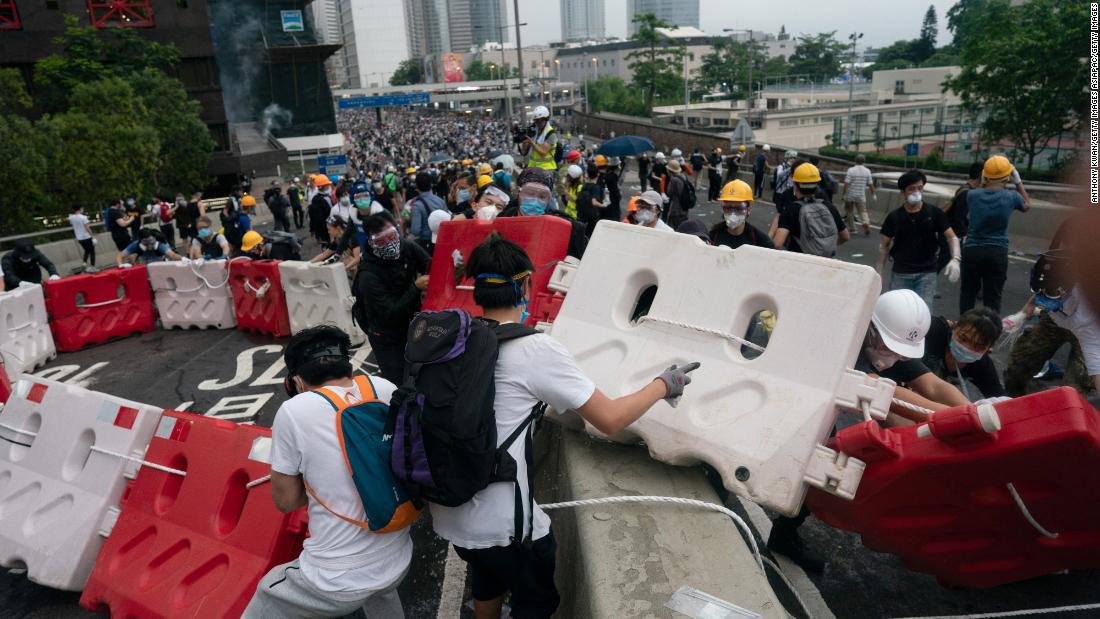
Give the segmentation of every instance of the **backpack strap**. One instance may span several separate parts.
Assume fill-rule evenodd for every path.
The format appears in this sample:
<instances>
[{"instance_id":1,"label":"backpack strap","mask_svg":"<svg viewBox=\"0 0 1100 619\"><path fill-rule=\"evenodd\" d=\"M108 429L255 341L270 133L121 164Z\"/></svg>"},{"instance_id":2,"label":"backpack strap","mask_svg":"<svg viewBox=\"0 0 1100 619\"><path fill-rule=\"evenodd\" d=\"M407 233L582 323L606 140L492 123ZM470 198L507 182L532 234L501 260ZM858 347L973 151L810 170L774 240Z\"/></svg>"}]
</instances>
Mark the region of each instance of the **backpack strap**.
<instances>
[{"instance_id":1,"label":"backpack strap","mask_svg":"<svg viewBox=\"0 0 1100 619\"><path fill-rule=\"evenodd\" d=\"M533 491L534 477L533 436L539 422L542 418L548 405L542 401L536 403L531 412L521 425L514 430L498 448L496 462L500 463L510 447L521 435L525 435L525 457L527 469L528 487L528 514L527 525L525 529L523 518L524 511L521 486L518 479L518 472L514 477L514 532L512 538L513 543L517 543L529 548L532 542L531 537L533 533Z\"/></svg>"}]
</instances>

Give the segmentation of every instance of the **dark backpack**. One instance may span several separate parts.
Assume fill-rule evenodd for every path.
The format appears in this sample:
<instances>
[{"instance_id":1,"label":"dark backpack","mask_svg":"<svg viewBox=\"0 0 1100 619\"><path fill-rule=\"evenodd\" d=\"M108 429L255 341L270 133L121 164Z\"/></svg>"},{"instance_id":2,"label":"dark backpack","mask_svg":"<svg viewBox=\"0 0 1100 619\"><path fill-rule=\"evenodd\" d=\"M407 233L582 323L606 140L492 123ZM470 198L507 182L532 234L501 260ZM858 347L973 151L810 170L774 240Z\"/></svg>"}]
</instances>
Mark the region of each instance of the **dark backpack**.
<instances>
[{"instance_id":1,"label":"dark backpack","mask_svg":"<svg viewBox=\"0 0 1100 619\"><path fill-rule=\"evenodd\" d=\"M681 208L686 211L695 207L697 203L696 189L694 184L689 179L686 175L681 175L681 179L683 182L680 204Z\"/></svg>"},{"instance_id":2,"label":"dark backpack","mask_svg":"<svg viewBox=\"0 0 1100 619\"><path fill-rule=\"evenodd\" d=\"M836 255L838 236L838 229L829 208L823 201L817 199L807 202L800 202L801 206L798 213L800 234L797 240L803 253L826 257L832 257Z\"/></svg>"},{"instance_id":3,"label":"dark backpack","mask_svg":"<svg viewBox=\"0 0 1100 619\"><path fill-rule=\"evenodd\" d=\"M115 224L111 220L110 213L112 209L108 208L103 211L102 217L106 231L110 232L114 232Z\"/></svg>"},{"instance_id":4,"label":"dark backpack","mask_svg":"<svg viewBox=\"0 0 1100 619\"><path fill-rule=\"evenodd\" d=\"M494 482L512 481L516 489L516 538L524 537L523 512L517 462L506 451L523 434L527 434L529 480L532 461L531 433L526 431L543 415L545 404L536 405L526 420L498 448L495 412L495 372L499 342L525 337L538 332L532 328L518 324L500 324L472 316L463 309L418 313L410 324L405 355L407 365L405 379L391 401L387 433L393 436L391 467L395 476L404 483L414 498L452 507L466 503L478 492Z\"/></svg>"},{"instance_id":5,"label":"dark backpack","mask_svg":"<svg viewBox=\"0 0 1100 619\"><path fill-rule=\"evenodd\" d=\"M223 225L225 238L231 246L239 248L243 239L243 232L240 221L239 212L235 211L228 215L223 211L221 218Z\"/></svg>"}]
</instances>

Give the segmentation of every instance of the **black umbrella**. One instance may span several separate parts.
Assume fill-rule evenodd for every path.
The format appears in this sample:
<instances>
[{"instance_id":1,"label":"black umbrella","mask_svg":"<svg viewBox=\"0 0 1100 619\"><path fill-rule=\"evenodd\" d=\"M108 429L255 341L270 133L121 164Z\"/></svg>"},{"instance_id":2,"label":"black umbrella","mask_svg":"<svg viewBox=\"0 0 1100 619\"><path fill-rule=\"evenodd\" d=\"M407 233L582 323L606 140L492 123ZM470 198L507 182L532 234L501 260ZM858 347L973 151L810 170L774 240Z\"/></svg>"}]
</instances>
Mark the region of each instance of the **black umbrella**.
<instances>
[{"instance_id":1,"label":"black umbrella","mask_svg":"<svg viewBox=\"0 0 1100 619\"><path fill-rule=\"evenodd\" d=\"M503 150L493 150L487 154L487 159L493 159L500 156L500 155L507 154L507 151Z\"/></svg>"},{"instance_id":2,"label":"black umbrella","mask_svg":"<svg viewBox=\"0 0 1100 619\"><path fill-rule=\"evenodd\" d=\"M640 136L621 136L603 142L597 150L597 154L620 157L631 156L636 156L648 151L656 150L655 145L650 139Z\"/></svg>"},{"instance_id":3,"label":"black umbrella","mask_svg":"<svg viewBox=\"0 0 1100 619\"><path fill-rule=\"evenodd\" d=\"M444 153L437 153L428 159L427 163L436 163L448 161L452 160L454 158L452 156Z\"/></svg>"}]
</instances>

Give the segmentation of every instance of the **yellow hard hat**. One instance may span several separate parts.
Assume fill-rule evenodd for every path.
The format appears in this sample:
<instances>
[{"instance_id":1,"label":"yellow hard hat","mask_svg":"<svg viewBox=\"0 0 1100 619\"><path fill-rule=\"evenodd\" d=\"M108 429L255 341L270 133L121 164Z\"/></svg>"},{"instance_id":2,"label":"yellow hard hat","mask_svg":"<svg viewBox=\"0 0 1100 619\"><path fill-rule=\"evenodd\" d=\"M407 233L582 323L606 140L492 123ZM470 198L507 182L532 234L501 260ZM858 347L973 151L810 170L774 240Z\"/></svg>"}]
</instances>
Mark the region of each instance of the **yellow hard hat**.
<instances>
[{"instance_id":1,"label":"yellow hard hat","mask_svg":"<svg viewBox=\"0 0 1100 619\"><path fill-rule=\"evenodd\" d=\"M414 167L411 166L407 168L406 173L409 175L415 174L418 170Z\"/></svg>"},{"instance_id":2,"label":"yellow hard hat","mask_svg":"<svg viewBox=\"0 0 1100 619\"><path fill-rule=\"evenodd\" d=\"M720 193L719 200L726 202L753 202L753 192L750 186L745 182L739 179L736 179L726 184L722 189Z\"/></svg>"},{"instance_id":3,"label":"yellow hard hat","mask_svg":"<svg viewBox=\"0 0 1100 619\"><path fill-rule=\"evenodd\" d=\"M460 163L464 166L469 166L473 163L471 159L465 159Z\"/></svg>"},{"instance_id":4,"label":"yellow hard hat","mask_svg":"<svg viewBox=\"0 0 1100 619\"><path fill-rule=\"evenodd\" d=\"M241 247L242 251L246 252L250 251L263 241L263 237L257 232L253 230L248 230L242 237L242 243Z\"/></svg>"},{"instance_id":5,"label":"yellow hard hat","mask_svg":"<svg viewBox=\"0 0 1100 619\"><path fill-rule=\"evenodd\" d=\"M477 180L477 185L479 191L488 185L493 183L492 177L486 174L481 174Z\"/></svg>"},{"instance_id":6,"label":"yellow hard hat","mask_svg":"<svg viewBox=\"0 0 1100 619\"><path fill-rule=\"evenodd\" d=\"M240 202L242 206L251 207L256 206L256 201L254 197L246 194L242 197Z\"/></svg>"},{"instance_id":7,"label":"yellow hard hat","mask_svg":"<svg viewBox=\"0 0 1100 619\"><path fill-rule=\"evenodd\" d=\"M487 163L482 163L479 167L479 174L484 175L492 175L492 167Z\"/></svg>"},{"instance_id":8,"label":"yellow hard hat","mask_svg":"<svg viewBox=\"0 0 1100 619\"><path fill-rule=\"evenodd\" d=\"M815 166L807 162L800 165L796 168L792 177L793 182L800 184L813 184L821 182L821 175L819 169Z\"/></svg>"},{"instance_id":9,"label":"yellow hard hat","mask_svg":"<svg viewBox=\"0 0 1100 619\"><path fill-rule=\"evenodd\" d=\"M1013 166L1005 156L1001 155L994 155L987 160L984 165L982 174L986 179L993 180L1001 179L1009 176L1012 172Z\"/></svg>"},{"instance_id":10,"label":"yellow hard hat","mask_svg":"<svg viewBox=\"0 0 1100 619\"><path fill-rule=\"evenodd\" d=\"M745 152L746 150L746 146L742 144L738 147L738 151L741 152Z\"/></svg>"},{"instance_id":11,"label":"yellow hard hat","mask_svg":"<svg viewBox=\"0 0 1100 619\"><path fill-rule=\"evenodd\" d=\"M599 167L606 167L609 163L607 157L601 154L596 156L595 160L595 164Z\"/></svg>"}]
</instances>

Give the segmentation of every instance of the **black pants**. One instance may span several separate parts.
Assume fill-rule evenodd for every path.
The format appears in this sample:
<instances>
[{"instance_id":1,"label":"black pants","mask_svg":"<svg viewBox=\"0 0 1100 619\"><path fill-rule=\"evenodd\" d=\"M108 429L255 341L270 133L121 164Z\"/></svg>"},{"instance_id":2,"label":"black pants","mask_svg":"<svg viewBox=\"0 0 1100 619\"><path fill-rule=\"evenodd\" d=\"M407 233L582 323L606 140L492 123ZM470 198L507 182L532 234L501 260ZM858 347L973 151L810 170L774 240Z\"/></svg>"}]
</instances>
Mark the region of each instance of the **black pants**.
<instances>
[{"instance_id":1,"label":"black pants","mask_svg":"<svg viewBox=\"0 0 1100 619\"><path fill-rule=\"evenodd\" d=\"M960 295L960 314L974 307L980 289L984 306L999 313L1001 309L1002 295L1007 275L1007 249L997 246L977 246L962 248Z\"/></svg>"},{"instance_id":2,"label":"black pants","mask_svg":"<svg viewBox=\"0 0 1100 619\"><path fill-rule=\"evenodd\" d=\"M176 235L174 223L168 223L166 224L160 224L160 231L164 236L170 248L174 250L176 249Z\"/></svg>"},{"instance_id":3,"label":"black pants","mask_svg":"<svg viewBox=\"0 0 1100 619\"><path fill-rule=\"evenodd\" d=\"M96 257L95 246L91 238L79 240L78 242L82 248L84 253L82 260L90 266L95 266L95 261Z\"/></svg>"},{"instance_id":4,"label":"black pants","mask_svg":"<svg viewBox=\"0 0 1100 619\"><path fill-rule=\"evenodd\" d=\"M286 208L278 210L273 210L274 230L278 231L281 230L287 232L291 231L291 225Z\"/></svg>"},{"instance_id":5,"label":"black pants","mask_svg":"<svg viewBox=\"0 0 1100 619\"><path fill-rule=\"evenodd\" d=\"M472 593L475 599L481 601L495 600L510 591L511 616L515 619L540 619L552 617L560 603L560 598L554 582L556 546L553 534L549 534L533 542L529 548L519 544L481 549L467 549L455 546L455 551L470 567Z\"/></svg>"},{"instance_id":6,"label":"black pants","mask_svg":"<svg viewBox=\"0 0 1100 619\"><path fill-rule=\"evenodd\" d=\"M716 201L722 188L720 175L715 172L709 173L708 182L708 201Z\"/></svg>"},{"instance_id":7,"label":"black pants","mask_svg":"<svg viewBox=\"0 0 1100 619\"><path fill-rule=\"evenodd\" d=\"M405 357L404 359L405 340L396 340L374 331L367 331L367 337L379 368L379 373L382 377L399 386L403 382L404 375Z\"/></svg>"},{"instance_id":8,"label":"black pants","mask_svg":"<svg viewBox=\"0 0 1100 619\"><path fill-rule=\"evenodd\" d=\"M754 178L753 185L754 197L760 197L762 194L764 179L764 171L754 171Z\"/></svg>"},{"instance_id":9,"label":"black pants","mask_svg":"<svg viewBox=\"0 0 1100 619\"><path fill-rule=\"evenodd\" d=\"M648 170L644 170L640 169L639 173L640 191L643 192L647 190L648 174Z\"/></svg>"},{"instance_id":10,"label":"black pants","mask_svg":"<svg viewBox=\"0 0 1100 619\"><path fill-rule=\"evenodd\" d=\"M305 218L303 210L301 206L294 206L292 205L291 209L293 213L293 218L296 229L300 229L303 227Z\"/></svg>"}]
</instances>

